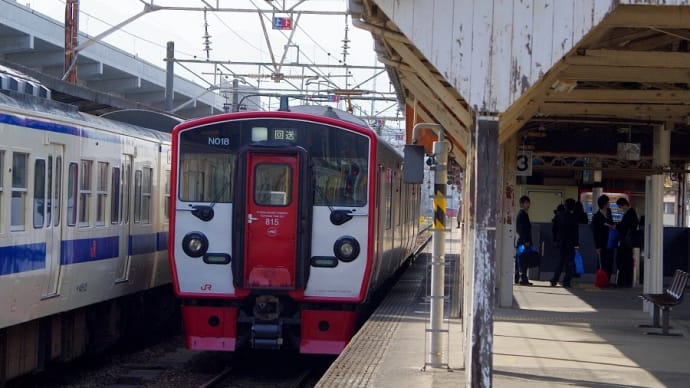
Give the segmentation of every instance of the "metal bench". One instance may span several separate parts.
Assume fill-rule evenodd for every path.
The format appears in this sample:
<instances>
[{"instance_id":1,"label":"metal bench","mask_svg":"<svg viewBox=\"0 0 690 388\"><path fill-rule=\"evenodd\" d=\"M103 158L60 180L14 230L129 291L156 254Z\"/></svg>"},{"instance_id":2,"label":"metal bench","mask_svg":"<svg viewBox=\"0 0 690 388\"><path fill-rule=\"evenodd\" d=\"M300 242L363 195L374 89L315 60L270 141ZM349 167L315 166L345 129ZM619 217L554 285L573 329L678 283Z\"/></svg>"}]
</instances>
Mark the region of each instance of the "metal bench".
<instances>
[{"instance_id":1,"label":"metal bench","mask_svg":"<svg viewBox=\"0 0 690 388\"><path fill-rule=\"evenodd\" d=\"M670 326L669 321L671 308L681 303L684 295L685 289L688 283L688 273L678 269L675 272L671 286L665 289L663 293L659 294L641 294L639 298L654 304L653 321L653 325L639 325L639 327L646 327L661 328L662 332L647 332L646 334L654 335L677 336L681 336L681 333L669 333ZM660 312L662 316L660 325Z\"/></svg>"}]
</instances>

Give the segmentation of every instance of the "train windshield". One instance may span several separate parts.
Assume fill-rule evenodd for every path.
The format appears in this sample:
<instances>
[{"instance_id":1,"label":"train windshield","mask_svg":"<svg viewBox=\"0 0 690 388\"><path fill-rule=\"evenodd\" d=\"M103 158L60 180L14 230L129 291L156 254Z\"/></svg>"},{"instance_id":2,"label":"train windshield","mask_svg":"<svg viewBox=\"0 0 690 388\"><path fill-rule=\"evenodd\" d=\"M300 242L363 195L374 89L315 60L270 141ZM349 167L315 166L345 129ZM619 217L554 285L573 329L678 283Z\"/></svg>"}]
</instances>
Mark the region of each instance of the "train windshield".
<instances>
[{"instance_id":1,"label":"train windshield","mask_svg":"<svg viewBox=\"0 0 690 388\"><path fill-rule=\"evenodd\" d=\"M325 206L365 206L367 202L367 179L369 172L369 158L370 142L367 136L343 128L299 120L292 120L281 118L264 118L220 122L189 129L180 133L179 146L179 159L178 192L180 200L199 202L232 202L233 188L233 177L236 155L244 145L265 141L270 142L284 142L301 146L307 150L312 162L315 188L314 193L314 204Z\"/></svg>"}]
</instances>

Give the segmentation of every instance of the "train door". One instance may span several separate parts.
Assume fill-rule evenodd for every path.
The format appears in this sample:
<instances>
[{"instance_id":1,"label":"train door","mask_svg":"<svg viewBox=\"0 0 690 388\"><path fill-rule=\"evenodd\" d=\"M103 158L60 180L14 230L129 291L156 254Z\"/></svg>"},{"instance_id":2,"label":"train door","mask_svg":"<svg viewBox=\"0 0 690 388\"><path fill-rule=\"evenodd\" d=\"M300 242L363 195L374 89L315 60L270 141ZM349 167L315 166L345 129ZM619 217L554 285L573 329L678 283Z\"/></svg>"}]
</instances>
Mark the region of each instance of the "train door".
<instances>
[{"instance_id":1,"label":"train door","mask_svg":"<svg viewBox=\"0 0 690 388\"><path fill-rule=\"evenodd\" d=\"M242 236L233 240L233 256L243 258L234 262L233 272L241 276L235 276L235 281L241 287L256 289L282 289L289 290L304 289L310 257L311 213L311 174L307 163L306 151L298 147L291 147L267 149L263 147L241 152L238 168L243 181L236 184L235 211L234 218L237 231L233 236Z\"/></svg>"},{"instance_id":2,"label":"train door","mask_svg":"<svg viewBox=\"0 0 690 388\"><path fill-rule=\"evenodd\" d=\"M375 257L372 258L373 262L372 272L377 278L372 280L372 283L378 284L378 274L380 273L380 268L382 264L384 255L384 241L385 211L383 210L385 207L385 187L384 178L385 170L383 166L379 166L378 168L376 184L377 184L377 188L376 193L377 197L376 202L377 212L375 240L376 247L375 252Z\"/></svg>"},{"instance_id":3,"label":"train door","mask_svg":"<svg viewBox=\"0 0 690 388\"><path fill-rule=\"evenodd\" d=\"M121 165L121 171L119 197L119 229L118 247L120 266L118 270L119 275L115 281L119 283L128 281L131 263L131 253L129 248L130 234L130 228L133 223L130 219L132 197L133 156L129 154L123 154Z\"/></svg>"},{"instance_id":4,"label":"train door","mask_svg":"<svg viewBox=\"0 0 690 388\"><path fill-rule=\"evenodd\" d=\"M45 172L45 205L44 209L45 218L43 223L46 231L46 269L48 272L47 281L44 286L43 293L43 297L45 298L57 295L58 291L61 266L62 229L61 225L62 203L61 199L62 187L63 149L63 145L59 144L51 144Z\"/></svg>"}]
</instances>

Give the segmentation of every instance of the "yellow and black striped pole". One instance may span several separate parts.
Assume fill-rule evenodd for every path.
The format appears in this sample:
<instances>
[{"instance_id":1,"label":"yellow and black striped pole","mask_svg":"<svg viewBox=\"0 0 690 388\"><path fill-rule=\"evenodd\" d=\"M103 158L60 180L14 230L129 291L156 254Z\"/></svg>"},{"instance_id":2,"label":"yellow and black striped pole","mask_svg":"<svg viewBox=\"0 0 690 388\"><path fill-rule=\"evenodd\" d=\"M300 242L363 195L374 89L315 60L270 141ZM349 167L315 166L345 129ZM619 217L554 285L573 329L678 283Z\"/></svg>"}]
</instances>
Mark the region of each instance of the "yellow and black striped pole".
<instances>
[{"instance_id":1,"label":"yellow and black striped pole","mask_svg":"<svg viewBox=\"0 0 690 388\"><path fill-rule=\"evenodd\" d=\"M444 181L444 183L434 183L434 194L433 198L434 218L434 229L442 230L445 229L446 219L447 213L447 206L446 195L447 185Z\"/></svg>"},{"instance_id":2,"label":"yellow and black striped pole","mask_svg":"<svg viewBox=\"0 0 690 388\"><path fill-rule=\"evenodd\" d=\"M433 129L439 139L433 143L432 154L429 165L434 173L434 191L433 195L434 223L432 230L432 248L430 268L431 281L430 288L430 319L428 333L430 334L428 359L425 363L425 367L448 368L448 362L443 362L443 334L448 332L443 329L444 307L445 298L444 294L445 280L445 260L444 256L445 248L446 216L447 198L446 194L448 171L448 160L450 144L445 138L444 130L440 124L432 123L417 123L413 129L413 138L416 143L418 130L424 128Z\"/></svg>"}]
</instances>

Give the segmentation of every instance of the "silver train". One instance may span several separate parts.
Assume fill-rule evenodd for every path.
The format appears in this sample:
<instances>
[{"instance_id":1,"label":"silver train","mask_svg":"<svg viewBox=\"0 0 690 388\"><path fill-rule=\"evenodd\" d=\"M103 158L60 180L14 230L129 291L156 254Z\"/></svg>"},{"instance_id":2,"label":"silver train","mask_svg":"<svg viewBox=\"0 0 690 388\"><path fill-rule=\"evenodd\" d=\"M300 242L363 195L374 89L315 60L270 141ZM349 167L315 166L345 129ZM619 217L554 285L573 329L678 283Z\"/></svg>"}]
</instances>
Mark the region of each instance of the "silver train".
<instances>
[{"instance_id":1,"label":"silver train","mask_svg":"<svg viewBox=\"0 0 690 388\"><path fill-rule=\"evenodd\" d=\"M148 324L164 311L164 300L171 299L170 311L176 310L170 287L170 273L167 256L170 161L170 137L168 133L84 114L71 107L41 98L12 94L0 93L0 270L0 385L7 380L42 368L51 362L71 360L89 351L106 345L126 332ZM18 80L26 84L26 89L45 93L46 89L28 81ZM3 85L7 84L8 72L1 71Z\"/></svg>"}]
</instances>

